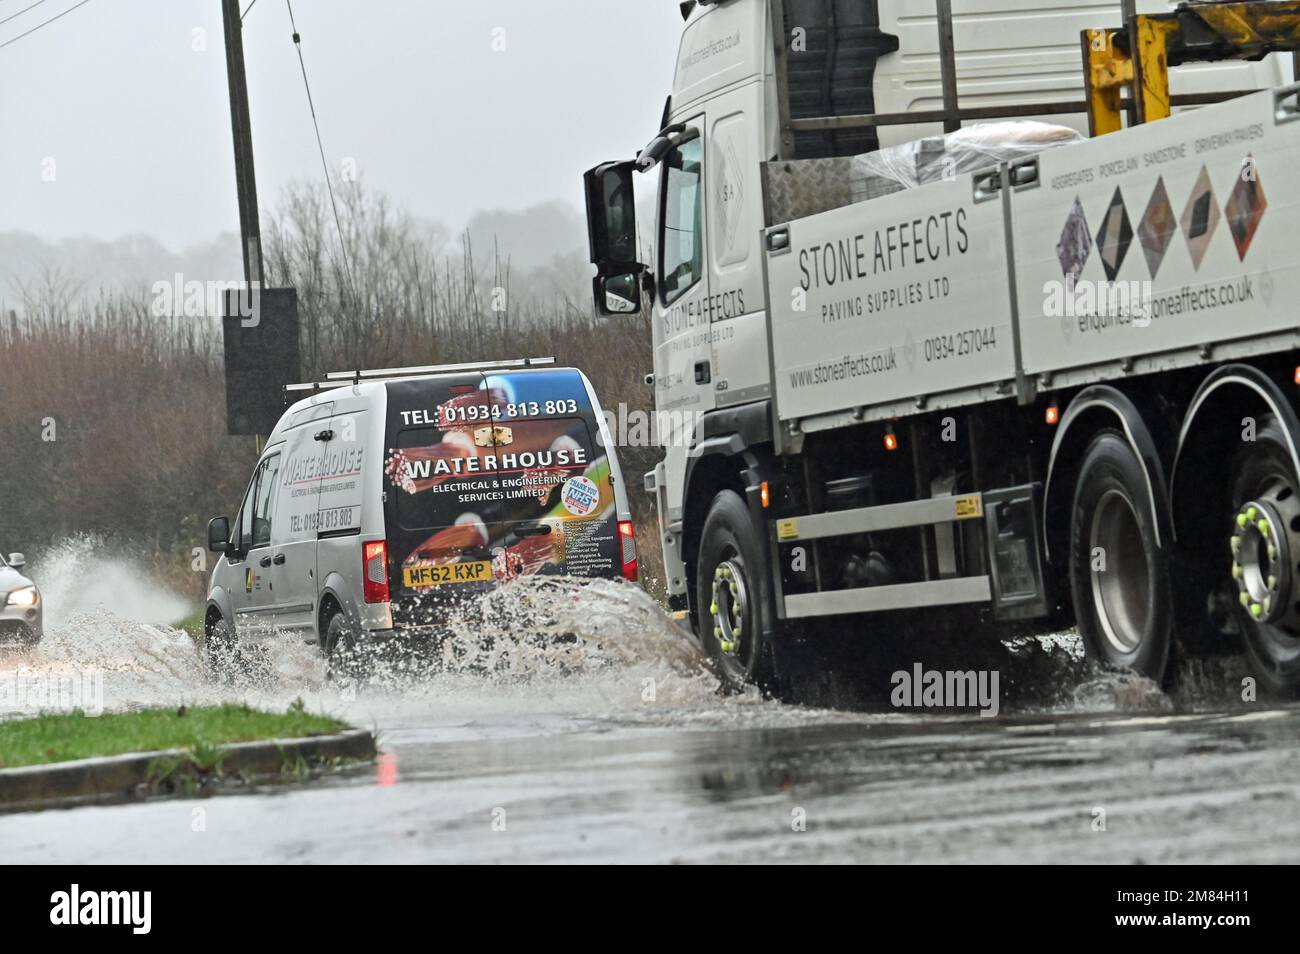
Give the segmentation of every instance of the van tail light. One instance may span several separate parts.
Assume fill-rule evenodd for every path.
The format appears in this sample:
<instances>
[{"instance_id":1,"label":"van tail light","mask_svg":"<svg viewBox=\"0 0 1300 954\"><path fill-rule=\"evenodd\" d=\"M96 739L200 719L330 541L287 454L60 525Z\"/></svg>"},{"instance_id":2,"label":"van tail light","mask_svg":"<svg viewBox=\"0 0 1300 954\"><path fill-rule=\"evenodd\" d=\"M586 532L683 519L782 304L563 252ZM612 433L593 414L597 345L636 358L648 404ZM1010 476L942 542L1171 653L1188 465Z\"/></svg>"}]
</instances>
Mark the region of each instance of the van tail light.
<instances>
[{"instance_id":1,"label":"van tail light","mask_svg":"<svg viewBox=\"0 0 1300 954\"><path fill-rule=\"evenodd\" d=\"M618 521L619 538L621 545L621 573L624 579L634 582L638 580L638 568L637 553L633 523L629 521Z\"/></svg>"},{"instance_id":2,"label":"van tail light","mask_svg":"<svg viewBox=\"0 0 1300 954\"><path fill-rule=\"evenodd\" d=\"M375 603L388 602L390 598L387 567L387 546L385 540L366 542L363 548L363 569L364 599L366 603Z\"/></svg>"}]
</instances>

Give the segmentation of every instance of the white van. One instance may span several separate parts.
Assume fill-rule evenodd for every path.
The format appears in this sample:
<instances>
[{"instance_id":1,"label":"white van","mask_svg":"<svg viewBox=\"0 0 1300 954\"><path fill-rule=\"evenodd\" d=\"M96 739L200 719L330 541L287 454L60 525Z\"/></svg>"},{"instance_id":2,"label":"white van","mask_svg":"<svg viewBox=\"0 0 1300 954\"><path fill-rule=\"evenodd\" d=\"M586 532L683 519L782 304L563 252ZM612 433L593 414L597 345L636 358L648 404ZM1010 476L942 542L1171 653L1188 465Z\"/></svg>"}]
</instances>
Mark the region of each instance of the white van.
<instances>
[{"instance_id":1,"label":"white van","mask_svg":"<svg viewBox=\"0 0 1300 954\"><path fill-rule=\"evenodd\" d=\"M205 615L205 642L213 668L221 668L240 641L273 633L300 634L329 654L407 630L432 636L450 604L515 577L532 574L637 579L637 555L628 501L611 434L591 384L579 370L549 367L553 358L329 375L324 384L290 386L311 394L288 409L270 436L235 519L219 516L208 523L208 548L221 555L212 577Z\"/></svg>"}]
</instances>

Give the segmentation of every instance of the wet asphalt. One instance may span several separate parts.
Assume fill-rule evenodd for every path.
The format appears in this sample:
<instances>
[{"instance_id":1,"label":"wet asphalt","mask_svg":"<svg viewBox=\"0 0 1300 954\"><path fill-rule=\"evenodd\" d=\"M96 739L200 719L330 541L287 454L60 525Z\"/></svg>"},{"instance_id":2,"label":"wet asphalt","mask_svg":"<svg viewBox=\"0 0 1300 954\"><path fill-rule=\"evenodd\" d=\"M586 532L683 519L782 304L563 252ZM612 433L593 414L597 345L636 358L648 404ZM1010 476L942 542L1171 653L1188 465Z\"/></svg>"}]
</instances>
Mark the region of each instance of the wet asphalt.
<instances>
[{"instance_id":1,"label":"wet asphalt","mask_svg":"<svg viewBox=\"0 0 1300 954\"><path fill-rule=\"evenodd\" d=\"M576 718L558 713L444 723L412 713L408 705L382 729L384 762L315 782L205 798L0 816L0 844L9 863L74 862L657 862L1280 863L1294 861L1300 812L1300 710L1288 708L1193 713L973 717L853 716L832 712L764 713L760 704L742 718L704 711L671 727L627 717Z\"/></svg>"}]
</instances>

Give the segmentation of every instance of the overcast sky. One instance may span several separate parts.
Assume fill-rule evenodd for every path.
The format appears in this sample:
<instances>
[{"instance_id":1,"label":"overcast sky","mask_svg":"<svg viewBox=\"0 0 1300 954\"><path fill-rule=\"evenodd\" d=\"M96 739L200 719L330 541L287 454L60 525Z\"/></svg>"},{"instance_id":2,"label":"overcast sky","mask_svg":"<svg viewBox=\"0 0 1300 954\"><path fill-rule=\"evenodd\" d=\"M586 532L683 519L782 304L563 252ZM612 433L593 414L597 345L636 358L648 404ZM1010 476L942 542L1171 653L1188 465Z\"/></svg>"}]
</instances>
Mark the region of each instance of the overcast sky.
<instances>
[{"instance_id":1,"label":"overcast sky","mask_svg":"<svg viewBox=\"0 0 1300 954\"><path fill-rule=\"evenodd\" d=\"M352 157L369 185L387 192L410 212L458 228L481 209L519 209L558 198L581 208L580 173L601 160L629 157L654 134L669 89L681 22L676 0L297 0L293 6L327 155L336 176L342 160ZM0 231L23 229L51 238L148 233L175 249L238 228L220 0L92 0L58 21L0 50ZM284 0L255 0L243 23L260 207L269 209L285 182L322 174ZM0 44L78 1L44 0L37 8L0 25ZM0 21L19 12L34 0L0 0Z\"/></svg>"}]
</instances>

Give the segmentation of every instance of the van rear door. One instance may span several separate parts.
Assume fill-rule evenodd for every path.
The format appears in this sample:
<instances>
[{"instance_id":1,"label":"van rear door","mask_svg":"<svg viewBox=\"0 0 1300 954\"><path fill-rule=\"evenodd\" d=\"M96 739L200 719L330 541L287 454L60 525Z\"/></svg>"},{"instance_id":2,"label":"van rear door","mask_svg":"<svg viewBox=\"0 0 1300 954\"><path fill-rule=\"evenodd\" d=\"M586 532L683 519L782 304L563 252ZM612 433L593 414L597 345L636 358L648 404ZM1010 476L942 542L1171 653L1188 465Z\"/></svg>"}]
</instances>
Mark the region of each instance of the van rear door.
<instances>
[{"instance_id":1,"label":"van rear door","mask_svg":"<svg viewBox=\"0 0 1300 954\"><path fill-rule=\"evenodd\" d=\"M581 374L568 368L497 373L487 375L487 390L494 400L495 422L492 432L503 497L495 526L491 526L494 578L500 580L533 574L561 574L573 576L620 577L621 569L614 482L608 449L603 446L595 410Z\"/></svg>"},{"instance_id":2,"label":"van rear door","mask_svg":"<svg viewBox=\"0 0 1300 954\"><path fill-rule=\"evenodd\" d=\"M383 487L390 590L394 597L394 624L401 625L427 621L419 610L453 595L481 588L492 581L489 523L494 520L493 478L491 472L493 403L480 372L387 382Z\"/></svg>"}]
</instances>

